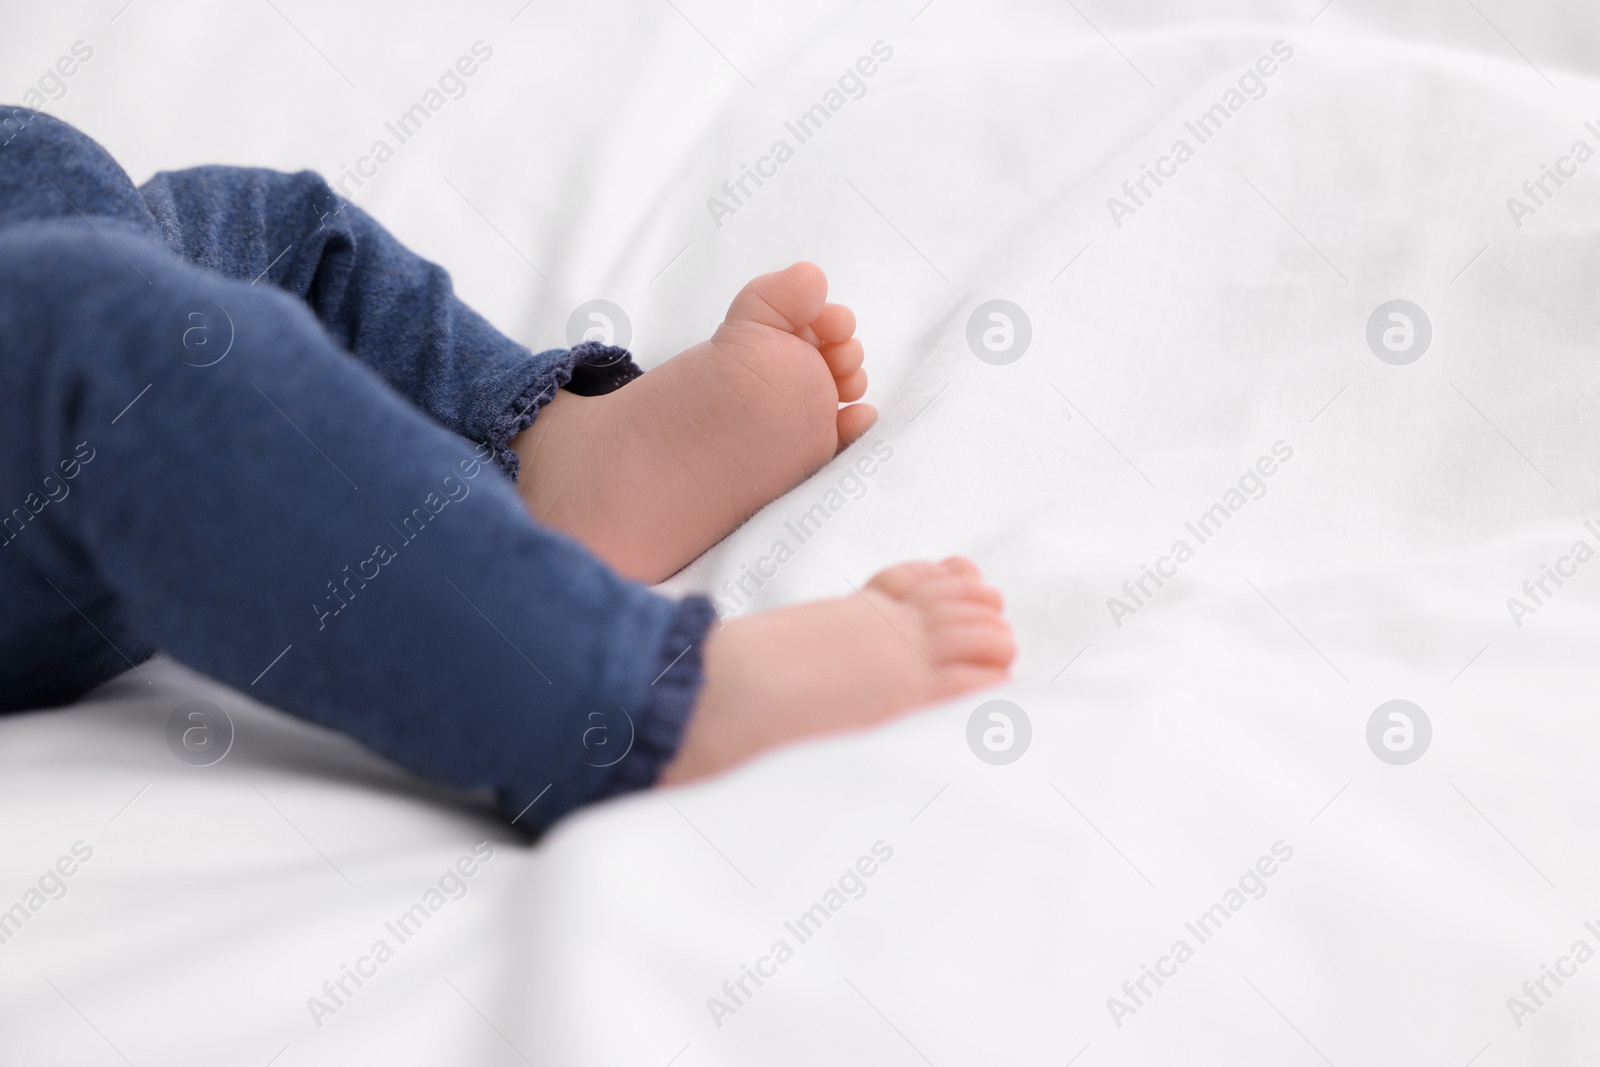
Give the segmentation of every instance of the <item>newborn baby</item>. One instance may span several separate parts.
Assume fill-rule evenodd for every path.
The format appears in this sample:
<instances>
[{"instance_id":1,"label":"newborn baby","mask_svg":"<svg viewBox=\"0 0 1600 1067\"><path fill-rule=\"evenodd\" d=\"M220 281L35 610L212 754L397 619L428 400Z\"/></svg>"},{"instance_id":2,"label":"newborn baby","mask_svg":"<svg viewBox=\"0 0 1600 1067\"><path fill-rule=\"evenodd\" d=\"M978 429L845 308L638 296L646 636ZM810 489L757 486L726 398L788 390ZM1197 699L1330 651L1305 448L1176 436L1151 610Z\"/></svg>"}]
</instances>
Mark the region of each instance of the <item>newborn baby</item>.
<instances>
[{"instance_id":1,"label":"newborn baby","mask_svg":"<svg viewBox=\"0 0 1600 1067\"><path fill-rule=\"evenodd\" d=\"M581 804L637 789L713 775L778 744L860 727L1006 679L1015 651L998 595L965 559L891 566L845 596L717 622L705 597L673 601L649 591L864 433L874 420L853 312L828 301L823 271L805 262L751 281L708 340L643 373L624 350L594 343L534 353L510 341L453 296L447 274L413 254L315 175L213 166L160 174L139 189L101 147L59 121L24 109L0 109L0 613L0 712L68 702L161 651L262 701L348 734L413 771L453 786L492 786L513 823L540 828ZM598 721L628 739L624 752L598 754L589 740Z\"/></svg>"}]
</instances>

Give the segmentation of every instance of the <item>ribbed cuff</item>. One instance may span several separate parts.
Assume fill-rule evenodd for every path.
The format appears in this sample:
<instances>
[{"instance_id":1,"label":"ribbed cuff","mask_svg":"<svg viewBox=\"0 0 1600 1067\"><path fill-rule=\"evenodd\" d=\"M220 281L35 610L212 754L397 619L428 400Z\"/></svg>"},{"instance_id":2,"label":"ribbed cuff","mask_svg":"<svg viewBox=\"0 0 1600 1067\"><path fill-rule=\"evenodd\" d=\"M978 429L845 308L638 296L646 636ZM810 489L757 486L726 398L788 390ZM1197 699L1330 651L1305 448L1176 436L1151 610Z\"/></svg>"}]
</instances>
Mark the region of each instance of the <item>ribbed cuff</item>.
<instances>
[{"instance_id":1,"label":"ribbed cuff","mask_svg":"<svg viewBox=\"0 0 1600 1067\"><path fill-rule=\"evenodd\" d=\"M703 682L703 641L718 617L709 599L695 595L681 601L652 667L654 674L644 708L635 725L633 745L617 764L613 778L596 800L650 787L676 754Z\"/></svg>"},{"instance_id":2,"label":"ribbed cuff","mask_svg":"<svg viewBox=\"0 0 1600 1067\"><path fill-rule=\"evenodd\" d=\"M542 361L548 361L545 368L525 387L491 425L486 440L492 461L515 482L520 475L520 459L511 446L512 439L532 425L540 409L555 397L557 390L565 388L578 395L593 396L612 392L643 374L626 349L590 341L566 350L552 350L538 354Z\"/></svg>"}]
</instances>

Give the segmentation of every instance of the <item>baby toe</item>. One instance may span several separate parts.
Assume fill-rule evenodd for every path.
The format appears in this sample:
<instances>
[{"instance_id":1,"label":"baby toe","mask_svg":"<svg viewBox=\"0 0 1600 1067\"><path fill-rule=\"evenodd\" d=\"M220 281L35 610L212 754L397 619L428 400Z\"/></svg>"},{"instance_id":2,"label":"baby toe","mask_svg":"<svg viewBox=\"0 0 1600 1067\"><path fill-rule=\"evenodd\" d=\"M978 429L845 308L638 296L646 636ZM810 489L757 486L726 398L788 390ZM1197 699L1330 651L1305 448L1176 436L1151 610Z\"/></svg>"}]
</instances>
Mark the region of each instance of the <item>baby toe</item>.
<instances>
[{"instance_id":1,"label":"baby toe","mask_svg":"<svg viewBox=\"0 0 1600 1067\"><path fill-rule=\"evenodd\" d=\"M853 338L842 342L822 344L819 349L830 371L835 378L843 378L860 369L864 362L864 349L859 339Z\"/></svg>"},{"instance_id":2,"label":"baby toe","mask_svg":"<svg viewBox=\"0 0 1600 1067\"><path fill-rule=\"evenodd\" d=\"M994 605L967 598L948 598L930 605L926 610L925 616L932 624L943 625L1004 623L1001 615Z\"/></svg>"},{"instance_id":3,"label":"baby toe","mask_svg":"<svg viewBox=\"0 0 1600 1067\"><path fill-rule=\"evenodd\" d=\"M841 304L829 303L825 305L810 326L823 341L831 343L839 343L849 340L854 334L857 320L851 308Z\"/></svg>"},{"instance_id":4,"label":"baby toe","mask_svg":"<svg viewBox=\"0 0 1600 1067\"><path fill-rule=\"evenodd\" d=\"M839 410L836 424L840 450L852 443L860 437L877 421L878 414L874 406L863 404L851 404Z\"/></svg>"},{"instance_id":5,"label":"baby toe","mask_svg":"<svg viewBox=\"0 0 1600 1067\"><path fill-rule=\"evenodd\" d=\"M950 695L995 687L1006 682L1010 677L1009 665L971 663L962 662L946 664L939 669L944 681L949 684Z\"/></svg>"},{"instance_id":6,"label":"baby toe","mask_svg":"<svg viewBox=\"0 0 1600 1067\"><path fill-rule=\"evenodd\" d=\"M1015 658L1016 648L1010 629L1001 622L953 624L939 627L931 637L935 661L950 664L974 664L1003 668L1009 666Z\"/></svg>"},{"instance_id":7,"label":"baby toe","mask_svg":"<svg viewBox=\"0 0 1600 1067\"><path fill-rule=\"evenodd\" d=\"M981 577L981 572L974 562L964 557L952 556L941 560L939 565L949 573L959 575L977 578Z\"/></svg>"},{"instance_id":8,"label":"baby toe","mask_svg":"<svg viewBox=\"0 0 1600 1067\"><path fill-rule=\"evenodd\" d=\"M920 585L937 576L939 571L938 565L924 561L910 561L887 568L874 575L867 583L867 588L875 589L898 599L903 599Z\"/></svg>"},{"instance_id":9,"label":"baby toe","mask_svg":"<svg viewBox=\"0 0 1600 1067\"><path fill-rule=\"evenodd\" d=\"M1003 607L1003 599L999 591L988 585L980 577L964 574L952 575L940 565L935 565L935 572L913 590L913 597L926 609L947 601L972 603L984 606L995 613Z\"/></svg>"},{"instance_id":10,"label":"baby toe","mask_svg":"<svg viewBox=\"0 0 1600 1067\"><path fill-rule=\"evenodd\" d=\"M866 393L868 382L868 377L865 370L859 368L849 374L835 380L835 384L840 402L849 403L859 400Z\"/></svg>"},{"instance_id":11,"label":"baby toe","mask_svg":"<svg viewBox=\"0 0 1600 1067\"><path fill-rule=\"evenodd\" d=\"M799 262L781 271L760 275L747 284L733 300L727 316L729 322L748 321L791 332L798 331L817 320L824 308L827 289L826 277L820 267L808 262Z\"/></svg>"}]
</instances>

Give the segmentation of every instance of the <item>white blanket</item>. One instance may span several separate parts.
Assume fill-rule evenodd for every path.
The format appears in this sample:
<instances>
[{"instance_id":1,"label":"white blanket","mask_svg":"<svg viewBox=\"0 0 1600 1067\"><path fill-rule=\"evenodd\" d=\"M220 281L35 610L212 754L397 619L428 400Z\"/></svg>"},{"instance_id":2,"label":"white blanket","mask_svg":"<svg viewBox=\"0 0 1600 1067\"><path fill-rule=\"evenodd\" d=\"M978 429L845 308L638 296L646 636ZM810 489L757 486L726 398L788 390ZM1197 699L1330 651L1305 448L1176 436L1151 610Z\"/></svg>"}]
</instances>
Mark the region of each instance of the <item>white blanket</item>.
<instances>
[{"instance_id":1,"label":"white blanket","mask_svg":"<svg viewBox=\"0 0 1600 1067\"><path fill-rule=\"evenodd\" d=\"M1574 1064L1590 1062L1600 1002L1596 659L1600 622L1595 333L1600 86L1593 13L1569 0L1526 11L1500 0L1414 2L1401 13L1351 0L1217 4L1214 16L1117 14L1108 3L740 5L725 3L386 5L337 12L304 0L212 10L194 1L31 9L0 43L11 98L43 82L55 112L103 141L140 181L158 168L227 161L346 174L349 195L454 273L464 296L529 345L562 345L575 307L600 297L623 306L646 364L705 336L742 280L799 258L817 259L860 318L884 420L867 440L758 516L669 586L710 591L732 612L836 593L896 559L969 554L1005 592L1021 648L1015 683L862 736L793 748L703 788L643 795L580 814L528 850L467 799L429 791L354 746L157 661L72 708L0 720L0 908L24 907L0 949L0 1063L1079 1064ZM234 747L209 768L179 762L165 737L173 708L210 699L233 717ZM1022 708L1032 737L1014 763L986 763L982 719L971 747L968 720L992 697ZM493 52L403 145L387 128L481 40ZM1021 308L1032 339L1015 361L1021 317L970 319L992 299ZM45 73L81 39L94 51L68 78Z\"/></svg>"}]
</instances>

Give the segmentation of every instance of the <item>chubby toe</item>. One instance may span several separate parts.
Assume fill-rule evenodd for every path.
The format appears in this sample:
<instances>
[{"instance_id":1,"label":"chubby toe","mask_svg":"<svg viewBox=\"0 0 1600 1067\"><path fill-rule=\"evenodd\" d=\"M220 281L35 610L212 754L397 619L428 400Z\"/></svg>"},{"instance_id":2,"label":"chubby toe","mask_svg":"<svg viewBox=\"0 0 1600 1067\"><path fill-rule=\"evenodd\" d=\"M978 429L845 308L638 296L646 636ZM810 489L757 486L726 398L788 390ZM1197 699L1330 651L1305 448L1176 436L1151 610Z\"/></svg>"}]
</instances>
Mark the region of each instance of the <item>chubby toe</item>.
<instances>
[{"instance_id":1,"label":"chubby toe","mask_svg":"<svg viewBox=\"0 0 1600 1067\"><path fill-rule=\"evenodd\" d=\"M1003 668L1009 666L1015 658L1015 644L1009 628L998 620L990 623L965 623L938 627L931 639L936 662L951 664L961 663Z\"/></svg>"},{"instance_id":2,"label":"chubby toe","mask_svg":"<svg viewBox=\"0 0 1600 1067\"><path fill-rule=\"evenodd\" d=\"M867 583L867 588L878 590L898 599L904 599L921 583L938 575L939 569L937 564L925 561L909 561L886 568L874 575Z\"/></svg>"},{"instance_id":3,"label":"chubby toe","mask_svg":"<svg viewBox=\"0 0 1600 1067\"><path fill-rule=\"evenodd\" d=\"M1008 681L1010 677L1009 666L972 663L946 664L940 668L940 673L949 684L953 693L967 692L995 687Z\"/></svg>"},{"instance_id":4,"label":"chubby toe","mask_svg":"<svg viewBox=\"0 0 1600 1067\"><path fill-rule=\"evenodd\" d=\"M840 402L849 403L858 400L865 395L868 383L867 372L863 368L858 368L850 374L835 380L836 391Z\"/></svg>"},{"instance_id":5,"label":"chubby toe","mask_svg":"<svg viewBox=\"0 0 1600 1067\"><path fill-rule=\"evenodd\" d=\"M862 368L864 361L864 349L859 339L852 338L843 342L822 344L819 349L832 375L838 380L849 376Z\"/></svg>"},{"instance_id":6,"label":"chubby toe","mask_svg":"<svg viewBox=\"0 0 1600 1067\"><path fill-rule=\"evenodd\" d=\"M932 604L927 610L927 616L932 623L939 624L988 623L1003 620L1000 610L995 604L961 597L943 599Z\"/></svg>"},{"instance_id":7,"label":"chubby toe","mask_svg":"<svg viewBox=\"0 0 1600 1067\"><path fill-rule=\"evenodd\" d=\"M753 279L736 295L726 316L729 322L749 321L790 332L798 332L816 321L824 309L827 290L826 276L816 264L802 261L780 271L761 275Z\"/></svg>"},{"instance_id":8,"label":"chubby toe","mask_svg":"<svg viewBox=\"0 0 1600 1067\"><path fill-rule=\"evenodd\" d=\"M963 574L953 575L937 564L935 573L918 585L912 592L913 598L926 607L952 601L967 602L982 605L996 612L1003 608L1003 599L1000 592L977 577Z\"/></svg>"},{"instance_id":9,"label":"chubby toe","mask_svg":"<svg viewBox=\"0 0 1600 1067\"><path fill-rule=\"evenodd\" d=\"M824 342L835 344L845 342L853 336L856 326L856 318L851 308L841 304L827 303L810 325L815 334Z\"/></svg>"},{"instance_id":10,"label":"chubby toe","mask_svg":"<svg viewBox=\"0 0 1600 1067\"><path fill-rule=\"evenodd\" d=\"M840 409L837 416L837 434L841 450L862 436L877 420L878 414L875 408L866 404L851 404Z\"/></svg>"}]
</instances>

